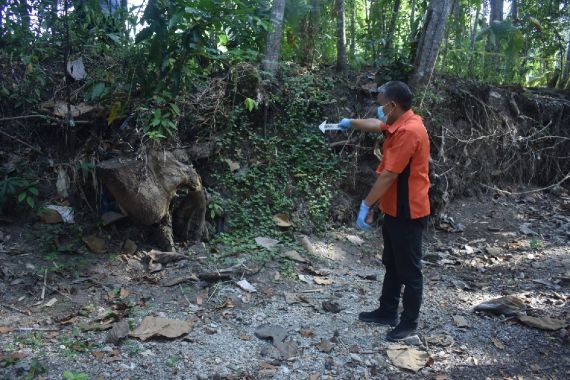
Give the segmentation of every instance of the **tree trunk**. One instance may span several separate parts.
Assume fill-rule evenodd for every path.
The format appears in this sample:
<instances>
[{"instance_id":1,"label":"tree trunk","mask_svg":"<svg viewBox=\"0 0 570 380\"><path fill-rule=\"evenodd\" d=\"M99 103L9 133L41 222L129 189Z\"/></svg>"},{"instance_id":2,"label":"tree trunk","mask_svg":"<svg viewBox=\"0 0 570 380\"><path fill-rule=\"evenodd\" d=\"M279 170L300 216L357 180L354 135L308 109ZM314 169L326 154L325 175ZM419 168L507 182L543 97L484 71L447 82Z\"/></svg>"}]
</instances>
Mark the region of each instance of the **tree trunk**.
<instances>
[{"instance_id":1,"label":"tree trunk","mask_svg":"<svg viewBox=\"0 0 570 380\"><path fill-rule=\"evenodd\" d=\"M394 37L396 26L397 19L399 12L401 0L395 0L390 21L390 23L388 31L388 35L386 39L385 46L384 46L386 50L388 50L392 48L392 42Z\"/></svg>"},{"instance_id":2,"label":"tree trunk","mask_svg":"<svg viewBox=\"0 0 570 380\"><path fill-rule=\"evenodd\" d=\"M493 45L489 37L487 41L486 50L489 52L496 53L489 57L491 59L486 59L486 64L484 65L486 74L489 74L491 79L495 76L498 76L499 70L499 64L498 47ZM489 25L492 25L494 21L503 21L503 0L490 0L490 19Z\"/></svg>"},{"instance_id":3,"label":"tree trunk","mask_svg":"<svg viewBox=\"0 0 570 380\"><path fill-rule=\"evenodd\" d=\"M480 6L479 6L476 11L473 27L471 35L471 50L475 51L475 45L479 20L480 10Z\"/></svg>"},{"instance_id":4,"label":"tree trunk","mask_svg":"<svg viewBox=\"0 0 570 380\"><path fill-rule=\"evenodd\" d=\"M344 9L344 0L335 0L336 4L337 16L337 60L336 67L337 71L341 72L345 71L347 64L347 58L345 38L345 32Z\"/></svg>"},{"instance_id":5,"label":"tree trunk","mask_svg":"<svg viewBox=\"0 0 570 380\"><path fill-rule=\"evenodd\" d=\"M490 0L491 9L490 12L490 21L503 21L503 0Z\"/></svg>"},{"instance_id":6,"label":"tree trunk","mask_svg":"<svg viewBox=\"0 0 570 380\"><path fill-rule=\"evenodd\" d=\"M373 50L373 44L371 43L372 39L372 26L371 15L372 7L374 0L370 0L370 3L368 0L364 0L365 10L365 18L367 29L367 37L365 45L366 51L366 55L370 55L371 60L374 60L375 56L375 52Z\"/></svg>"},{"instance_id":7,"label":"tree trunk","mask_svg":"<svg viewBox=\"0 0 570 380\"><path fill-rule=\"evenodd\" d=\"M320 0L312 0L311 10L307 16L303 19L301 27L302 34L301 37L301 63L305 66L310 66L313 64L315 56L315 39L319 29L320 13Z\"/></svg>"},{"instance_id":8,"label":"tree trunk","mask_svg":"<svg viewBox=\"0 0 570 380\"><path fill-rule=\"evenodd\" d=\"M147 155L144 161L129 157L119 157L101 162L97 167L97 173L103 184L118 204L121 210L133 220L143 225L153 226L162 249L169 251L173 249L173 223L179 238L183 240L199 240L204 232L207 206L201 179L190 162L186 152L179 150L173 152L164 150L152 150ZM174 221L171 213L172 203L177 197L178 190L186 190L188 194L180 201L180 205L174 210Z\"/></svg>"},{"instance_id":9,"label":"tree trunk","mask_svg":"<svg viewBox=\"0 0 570 380\"><path fill-rule=\"evenodd\" d=\"M566 54L566 60L561 78L560 82L559 83L559 87L562 89L566 89L570 87L569 81L570 77L570 32L568 35L568 42Z\"/></svg>"},{"instance_id":10,"label":"tree trunk","mask_svg":"<svg viewBox=\"0 0 570 380\"><path fill-rule=\"evenodd\" d=\"M31 32L30 27L30 17L29 13L30 9L28 4L26 0L19 0L18 6L17 10L20 21L20 25L22 29L22 31L27 32Z\"/></svg>"},{"instance_id":11,"label":"tree trunk","mask_svg":"<svg viewBox=\"0 0 570 380\"><path fill-rule=\"evenodd\" d=\"M452 0L431 0L426 14L425 21L414 63L415 67L415 71L410 83L413 88L427 84L431 78L434 69L441 44L444 35L445 27L449 14Z\"/></svg>"},{"instance_id":12,"label":"tree trunk","mask_svg":"<svg viewBox=\"0 0 570 380\"><path fill-rule=\"evenodd\" d=\"M270 77L274 76L278 66L279 60L284 14L286 0L274 0L271 12L271 29L269 32L267 39L265 55L263 61L263 69Z\"/></svg>"},{"instance_id":13,"label":"tree trunk","mask_svg":"<svg viewBox=\"0 0 570 380\"><path fill-rule=\"evenodd\" d=\"M416 0L412 0L411 3L410 23L410 34L412 37L412 39L415 35L415 24L414 19L415 21Z\"/></svg>"},{"instance_id":14,"label":"tree trunk","mask_svg":"<svg viewBox=\"0 0 570 380\"><path fill-rule=\"evenodd\" d=\"M511 0L511 18L513 21L517 21L518 19L518 0Z\"/></svg>"},{"instance_id":15,"label":"tree trunk","mask_svg":"<svg viewBox=\"0 0 570 380\"><path fill-rule=\"evenodd\" d=\"M350 58L351 62L354 62L355 56L356 35L355 14L356 3L355 0L351 1L351 23L350 30L351 34L350 49Z\"/></svg>"},{"instance_id":16,"label":"tree trunk","mask_svg":"<svg viewBox=\"0 0 570 380\"><path fill-rule=\"evenodd\" d=\"M467 66L467 71L471 73L472 76L474 71L474 66L473 62L476 57L476 51L475 47L477 31L481 6L478 6L476 12L473 24L472 32L471 33L470 44L471 52L470 50L469 62Z\"/></svg>"}]
</instances>

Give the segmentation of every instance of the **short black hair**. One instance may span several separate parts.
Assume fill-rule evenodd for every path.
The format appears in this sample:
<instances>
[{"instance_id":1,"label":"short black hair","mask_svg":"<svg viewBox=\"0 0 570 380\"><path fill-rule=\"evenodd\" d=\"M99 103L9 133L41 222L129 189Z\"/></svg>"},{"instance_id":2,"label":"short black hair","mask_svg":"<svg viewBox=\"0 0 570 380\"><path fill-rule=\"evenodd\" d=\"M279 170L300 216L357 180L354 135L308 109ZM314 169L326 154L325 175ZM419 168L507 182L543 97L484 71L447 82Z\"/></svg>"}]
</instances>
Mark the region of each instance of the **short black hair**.
<instances>
[{"instance_id":1,"label":"short black hair","mask_svg":"<svg viewBox=\"0 0 570 380\"><path fill-rule=\"evenodd\" d=\"M413 96L411 91L407 84L403 82L399 81L389 81L381 86L377 89L378 93L383 95L385 99L389 101L393 101L399 105L402 109L406 111L410 109L412 105Z\"/></svg>"}]
</instances>

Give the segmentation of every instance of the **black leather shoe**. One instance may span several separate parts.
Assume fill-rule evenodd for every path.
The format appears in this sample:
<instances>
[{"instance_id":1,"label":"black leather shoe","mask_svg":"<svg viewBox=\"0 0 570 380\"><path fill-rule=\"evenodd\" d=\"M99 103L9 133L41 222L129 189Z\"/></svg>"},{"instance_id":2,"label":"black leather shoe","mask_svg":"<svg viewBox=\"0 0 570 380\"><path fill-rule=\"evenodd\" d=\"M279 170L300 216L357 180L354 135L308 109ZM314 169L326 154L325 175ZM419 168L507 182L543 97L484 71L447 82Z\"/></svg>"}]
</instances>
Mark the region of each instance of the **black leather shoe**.
<instances>
[{"instance_id":1,"label":"black leather shoe","mask_svg":"<svg viewBox=\"0 0 570 380\"><path fill-rule=\"evenodd\" d=\"M383 325L396 326L397 324L397 317L393 315L390 315L379 309L369 312L363 312L359 313L358 319L361 321L375 323Z\"/></svg>"},{"instance_id":2,"label":"black leather shoe","mask_svg":"<svg viewBox=\"0 0 570 380\"><path fill-rule=\"evenodd\" d=\"M393 342L399 341L416 334L417 327L412 325L399 323L393 330L387 333L387 340Z\"/></svg>"}]
</instances>

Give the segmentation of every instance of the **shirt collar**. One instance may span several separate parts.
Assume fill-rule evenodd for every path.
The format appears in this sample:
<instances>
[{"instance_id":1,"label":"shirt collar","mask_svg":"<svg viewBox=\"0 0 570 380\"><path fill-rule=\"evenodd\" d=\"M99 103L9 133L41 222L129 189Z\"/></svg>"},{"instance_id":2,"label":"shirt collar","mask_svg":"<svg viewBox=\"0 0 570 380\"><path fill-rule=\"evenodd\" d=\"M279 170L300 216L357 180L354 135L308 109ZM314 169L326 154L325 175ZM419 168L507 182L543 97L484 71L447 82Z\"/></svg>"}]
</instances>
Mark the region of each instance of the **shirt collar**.
<instances>
[{"instance_id":1,"label":"shirt collar","mask_svg":"<svg viewBox=\"0 0 570 380\"><path fill-rule=\"evenodd\" d=\"M392 134L399 128L408 120L413 116L415 115L412 109L410 109L404 113L392 124L388 124L382 123L381 126L381 130L384 131L389 132L387 133Z\"/></svg>"}]
</instances>

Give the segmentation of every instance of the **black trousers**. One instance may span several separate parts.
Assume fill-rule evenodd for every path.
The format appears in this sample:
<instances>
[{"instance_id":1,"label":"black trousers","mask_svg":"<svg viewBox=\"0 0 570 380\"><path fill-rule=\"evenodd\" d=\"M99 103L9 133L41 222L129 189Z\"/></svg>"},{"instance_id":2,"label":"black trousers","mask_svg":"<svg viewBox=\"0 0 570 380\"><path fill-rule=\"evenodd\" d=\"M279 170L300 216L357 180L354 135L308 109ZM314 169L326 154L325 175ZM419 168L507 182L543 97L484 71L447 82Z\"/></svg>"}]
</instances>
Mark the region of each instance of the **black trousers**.
<instances>
[{"instance_id":1,"label":"black trousers","mask_svg":"<svg viewBox=\"0 0 570 380\"><path fill-rule=\"evenodd\" d=\"M396 218L386 215L382 227L384 246L382 260L386 270L380 300L380 309L388 314L396 316L401 292L402 284L405 288L402 299L404 309L399 322L415 328L418 322L423 292L423 277L421 269L422 245L422 234L427 225L428 217L413 219Z\"/></svg>"}]
</instances>

